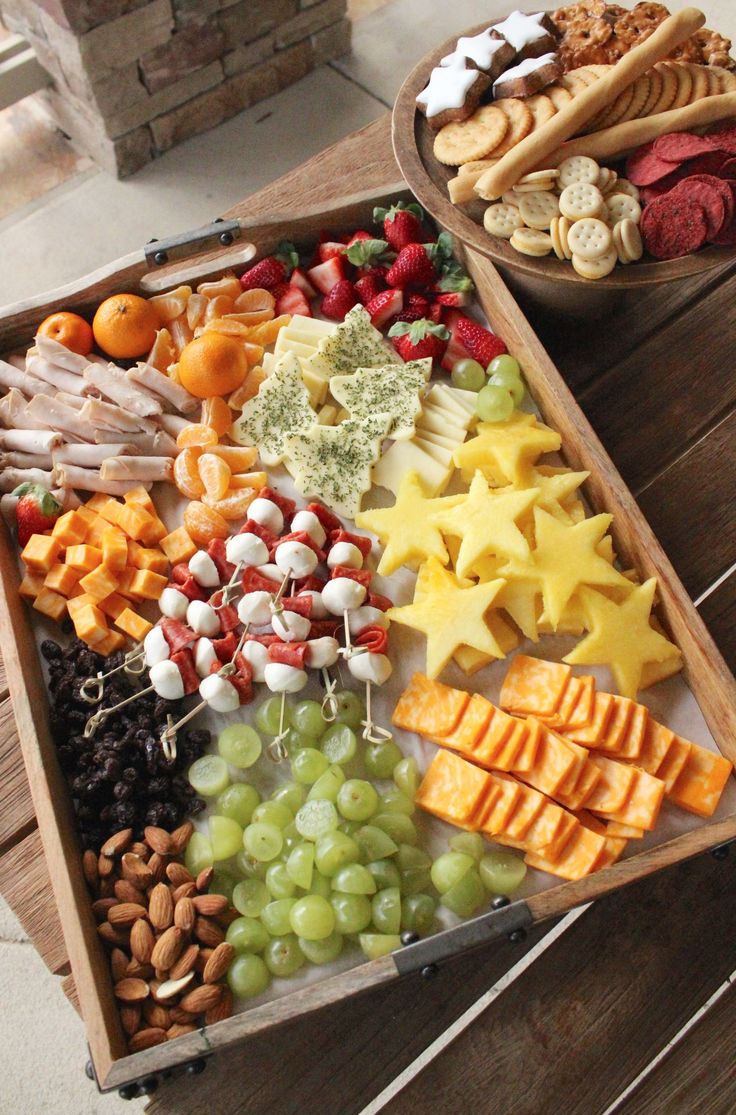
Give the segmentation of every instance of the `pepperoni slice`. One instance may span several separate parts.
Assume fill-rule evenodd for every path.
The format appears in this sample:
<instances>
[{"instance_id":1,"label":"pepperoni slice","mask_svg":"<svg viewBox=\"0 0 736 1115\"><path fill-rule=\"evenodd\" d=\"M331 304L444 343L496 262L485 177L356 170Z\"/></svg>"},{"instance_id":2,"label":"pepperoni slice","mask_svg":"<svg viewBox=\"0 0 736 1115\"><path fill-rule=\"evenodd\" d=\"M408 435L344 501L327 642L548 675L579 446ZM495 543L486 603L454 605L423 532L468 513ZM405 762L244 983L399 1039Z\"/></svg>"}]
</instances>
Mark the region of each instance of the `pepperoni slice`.
<instances>
[{"instance_id":1,"label":"pepperoni slice","mask_svg":"<svg viewBox=\"0 0 736 1115\"><path fill-rule=\"evenodd\" d=\"M339 518L326 507L318 502L310 502L307 506L307 510L311 511L317 517L328 536L334 531L342 528L342 524Z\"/></svg>"},{"instance_id":2,"label":"pepperoni slice","mask_svg":"<svg viewBox=\"0 0 736 1115\"><path fill-rule=\"evenodd\" d=\"M306 642L292 642L288 643L279 641L268 647L268 655L269 661L292 666L299 669L305 669L306 647Z\"/></svg>"},{"instance_id":3,"label":"pepperoni slice","mask_svg":"<svg viewBox=\"0 0 736 1115\"><path fill-rule=\"evenodd\" d=\"M706 242L708 226L704 206L694 199L667 194L648 205L642 215L641 230L646 250L657 259L674 259L698 250Z\"/></svg>"},{"instance_id":4,"label":"pepperoni slice","mask_svg":"<svg viewBox=\"0 0 736 1115\"><path fill-rule=\"evenodd\" d=\"M273 545L271 555L272 561L277 546L288 541L295 541L303 544L309 547L316 555L319 562L324 562L326 554L317 544L306 531L296 531L284 535L277 539L276 543Z\"/></svg>"},{"instance_id":5,"label":"pepperoni slice","mask_svg":"<svg viewBox=\"0 0 736 1115\"><path fill-rule=\"evenodd\" d=\"M342 529L331 531L330 538L331 546L339 542L346 542L355 545L360 551L365 560L373 547L369 538L355 534Z\"/></svg>"},{"instance_id":6,"label":"pepperoni slice","mask_svg":"<svg viewBox=\"0 0 736 1115\"><path fill-rule=\"evenodd\" d=\"M221 582L228 583L235 570L235 565L227 560L226 555L226 544L224 539L218 538L214 538L208 543L207 551L216 566Z\"/></svg>"},{"instance_id":7,"label":"pepperoni slice","mask_svg":"<svg viewBox=\"0 0 736 1115\"><path fill-rule=\"evenodd\" d=\"M232 604L221 605L216 607L217 614L220 621L221 628L225 633L234 631L240 623L237 610Z\"/></svg>"},{"instance_id":8,"label":"pepperoni slice","mask_svg":"<svg viewBox=\"0 0 736 1115\"><path fill-rule=\"evenodd\" d=\"M179 562L172 567L171 574L171 580L178 584L184 583L190 575L189 567L187 562Z\"/></svg>"},{"instance_id":9,"label":"pepperoni slice","mask_svg":"<svg viewBox=\"0 0 736 1115\"><path fill-rule=\"evenodd\" d=\"M282 495L270 487L264 486L258 493L258 498L268 499L277 505L280 509L284 517L285 521L290 521L294 514L296 509L296 505L295 501Z\"/></svg>"},{"instance_id":10,"label":"pepperoni slice","mask_svg":"<svg viewBox=\"0 0 736 1115\"><path fill-rule=\"evenodd\" d=\"M651 142L643 145L630 155L626 163L626 178L637 186L647 186L665 177L672 172L672 164L657 156L654 150L654 144Z\"/></svg>"},{"instance_id":11,"label":"pepperoni slice","mask_svg":"<svg viewBox=\"0 0 736 1115\"><path fill-rule=\"evenodd\" d=\"M255 566L249 566L244 570L241 582L244 592L263 591L273 594L277 591L277 586L275 582L261 574Z\"/></svg>"},{"instance_id":12,"label":"pepperoni slice","mask_svg":"<svg viewBox=\"0 0 736 1115\"><path fill-rule=\"evenodd\" d=\"M385 613L389 608L393 607L393 602L387 597L383 595L375 593L369 593L367 604L372 607L376 608Z\"/></svg>"},{"instance_id":13,"label":"pepperoni slice","mask_svg":"<svg viewBox=\"0 0 736 1115\"><path fill-rule=\"evenodd\" d=\"M238 645L238 640L233 630L228 630L228 633L222 638L212 640L215 653L220 660L224 662L229 662L235 653Z\"/></svg>"},{"instance_id":14,"label":"pepperoni slice","mask_svg":"<svg viewBox=\"0 0 736 1115\"><path fill-rule=\"evenodd\" d=\"M343 577L351 579L361 584L367 589L369 589L372 577L372 572L364 569L355 569L345 566L337 565L332 570L332 579Z\"/></svg>"},{"instance_id":15,"label":"pepperoni slice","mask_svg":"<svg viewBox=\"0 0 736 1115\"><path fill-rule=\"evenodd\" d=\"M264 646L269 647L273 644L281 641L277 635L273 634L249 634L246 635L246 641L252 641L257 642Z\"/></svg>"},{"instance_id":16,"label":"pepperoni slice","mask_svg":"<svg viewBox=\"0 0 736 1115\"><path fill-rule=\"evenodd\" d=\"M200 680L195 668L192 652L188 649L181 649L171 655L171 661L175 663L179 669L184 686L185 694L191 694L199 689Z\"/></svg>"},{"instance_id":17,"label":"pepperoni slice","mask_svg":"<svg viewBox=\"0 0 736 1115\"><path fill-rule=\"evenodd\" d=\"M162 631L172 653L171 657L173 660L174 654L191 645L196 641L197 637L193 631L186 625L175 619L168 617L164 617L161 622Z\"/></svg>"},{"instance_id":18,"label":"pepperoni slice","mask_svg":"<svg viewBox=\"0 0 736 1115\"><path fill-rule=\"evenodd\" d=\"M298 586L299 592L312 591L321 592L327 582L323 579L314 575L311 575L298 581Z\"/></svg>"},{"instance_id":19,"label":"pepperoni slice","mask_svg":"<svg viewBox=\"0 0 736 1115\"><path fill-rule=\"evenodd\" d=\"M284 609L294 612L307 618L311 617L313 606L312 596L300 596L286 597L282 598L281 603Z\"/></svg>"},{"instance_id":20,"label":"pepperoni slice","mask_svg":"<svg viewBox=\"0 0 736 1115\"><path fill-rule=\"evenodd\" d=\"M325 636L335 637L338 631L342 625L342 621L338 619L322 619L320 620L312 620L309 635L310 640L321 638Z\"/></svg>"},{"instance_id":21,"label":"pepperoni slice","mask_svg":"<svg viewBox=\"0 0 736 1115\"><path fill-rule=\"evenodd\" d=\"M261 539L270 550L275 544L279 540L279 536L260 523L249 518L238 533L252 533Z\"/></svg>"},{"instance_id":22,"label":"pepperoni slice","mask_svg":"<svg viewBox=\"0 0 736 1115\"><path fill-rule=\"evenodd\" d=\"M361 631L354 641L356 645L363 646L371 653L381 654L385 653L388 643L388 633L384 628L377 625L369 625Z\"/></svg>"}]
</instances>

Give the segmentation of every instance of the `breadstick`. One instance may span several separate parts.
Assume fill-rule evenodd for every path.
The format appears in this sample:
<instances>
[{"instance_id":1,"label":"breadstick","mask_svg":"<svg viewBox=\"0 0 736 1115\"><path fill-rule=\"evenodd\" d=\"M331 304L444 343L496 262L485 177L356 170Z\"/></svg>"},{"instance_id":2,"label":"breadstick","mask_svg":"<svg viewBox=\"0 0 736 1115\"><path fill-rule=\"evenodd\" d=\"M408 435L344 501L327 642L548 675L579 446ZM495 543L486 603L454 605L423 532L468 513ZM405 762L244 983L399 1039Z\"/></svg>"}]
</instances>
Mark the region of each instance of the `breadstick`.
<instances>
[{"instance_id":1,"label":"breadstick","mask_svg":"<svg viewBox=\"0 0 736 1115\"><path fill-rule=\"evenodd\" d=\"M455 178L450 179L447 184L449 197L453 204L459 204L477 200L477 195L474 188L476 184L485 172L487 171L482 170L458 174Z\"/></svg>"},{"instance_id":2,"label":"breadstick","mask_svg":"<svg viewBox=\"0 0 736 1115\"><path fill-rule=\"evenodd\" d=\"M664 20L648 38L633 48L616 63L609 72L590 85L537 130L532 132L500 159L497 165L484 173L475 186L475 193L485 200L494 200L499 197L535 166L543 165L548 156L573 135L635 80L660 60L669 55L677 45L703 26L705 19L703 13L694 8L686 8Z\"/></svg>"},{"instance_id":3,"label":"breadstick","mask_svg":"<svg viewBox=\"0 0 736 1115\"><path fill-rule=\"evenodd\" d=\"M700 128L727 118L736 117L736 91L702 99L684 107L673 109L651 116L625 122L566 142L544 160L544 167L556 167L566 158L573 155L584 154L596 160L611 158L625 154L663 134Z\"/></svg>"}]
</instances>

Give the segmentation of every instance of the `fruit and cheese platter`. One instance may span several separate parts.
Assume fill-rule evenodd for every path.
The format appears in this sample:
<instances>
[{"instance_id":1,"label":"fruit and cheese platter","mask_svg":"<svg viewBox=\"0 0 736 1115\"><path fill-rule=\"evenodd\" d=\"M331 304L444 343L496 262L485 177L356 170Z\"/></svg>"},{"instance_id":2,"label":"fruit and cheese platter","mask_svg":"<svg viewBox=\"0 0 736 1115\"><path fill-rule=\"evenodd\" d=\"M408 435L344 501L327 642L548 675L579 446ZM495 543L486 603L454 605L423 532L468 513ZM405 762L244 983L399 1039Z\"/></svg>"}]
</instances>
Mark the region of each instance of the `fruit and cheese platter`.
<instances>
[{"instance_id":1,"label":"fruit and cheese platter","mask_svg":"<svg viewBox=\"0 0 736 1115\"><path fill-rule=\"evenodd\" d=\"M576 905L736 835L734 680L615 469L492 266L437 227L409 194L355 199L301 222L287 242L281 224L252 226L253 259L234 271L212 257L205 275L147 276L87 283L0 315L2 639L15 714L99 1085L107 1090L210 1053L216 1048Z\"/></svg>"}]
</instances>

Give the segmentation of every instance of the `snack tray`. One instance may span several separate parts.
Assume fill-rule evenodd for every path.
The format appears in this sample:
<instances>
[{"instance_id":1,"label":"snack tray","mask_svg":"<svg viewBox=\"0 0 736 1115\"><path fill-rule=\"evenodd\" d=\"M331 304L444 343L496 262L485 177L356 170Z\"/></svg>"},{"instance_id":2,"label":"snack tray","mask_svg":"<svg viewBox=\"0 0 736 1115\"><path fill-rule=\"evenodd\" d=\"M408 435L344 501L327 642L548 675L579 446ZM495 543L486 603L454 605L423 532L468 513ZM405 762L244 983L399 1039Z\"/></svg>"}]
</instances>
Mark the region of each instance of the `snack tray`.
<instances>
[{"instance_id":1,"label":"snack tray","mask_svg":"<svg viewBox=\"0 0 736 1115\"><path fill-rule=\"evenodd\" d=\"M0 636L22 750L98 1085L105 1091L199 1059L250 1036L412 972L434 969L445 958L564 912L669 865L736 838L736 781L730 780L713 819L706 822L666 806L659 826L616 864L575 882L562 882L530 869L517 899L509 905L460 923L449 913L443 931L382 958L356 964L355 954L334 963L326 976L321 969L279 983L279 987L227 1019L136 1054L128 1054L113 995L106 954L98 936L82 868L68 792L49 732L46 686L36 643L51 633L18 596L19 574L16 544L5 526L0 529ZM657 718L689 739L736 761L736 682L639 509L573 397L489 260L474 250L455 248L477 286L477 305L520 362L535 405L545 421L561 433L565 463L591 472L584 495L591 509L613 513L612 535L622 565L659 579L660 615L683 652L685 672L645 692L642 698ZM0 352L7 353L30 343L38 319L63 306L84 313L115 291L130 290L148 294L177 285L178 280L215 277L234 264L272 251L286 234L301 248L313 243L321 229L360 226L371 219L373 206L397 197L394 189L388 195L354 195L332 208L297 216L275 215L269 223L238 222L247 243L152 272L141 251L64 288L0 310ZM388 725L395 700L414 672L423 668L423 649L406 629L396 625L391 632L396 668L391 681L373 698L377 722ZM468 679L454 666L442 675L445 682L497 699L509 658ZM541 644L522 644L519 651L558 660L569 649L570 639L546 636ZM403 570L378 587L400 604L412 599L413 575ZM425 768L436 747L408 734L397 733L401 747ZM440 852L452 830L441 822L429 817L421 822L430 850ZM162 515L172 529L182 506L172 491L156 491ZM287 494L295 494L282 470L272 473L272 482ZM201 722L215 731L231 718L209 713ZM366 503L389 503L386 492L373 490ZM212 227L193 238L200 243L212 243ZM602 688L612 687L605 671L595 671ZM267 773L263 785L271 787L280 775ZM178 238L176 255L187 250Z\"/></svg>"}]
</instances>

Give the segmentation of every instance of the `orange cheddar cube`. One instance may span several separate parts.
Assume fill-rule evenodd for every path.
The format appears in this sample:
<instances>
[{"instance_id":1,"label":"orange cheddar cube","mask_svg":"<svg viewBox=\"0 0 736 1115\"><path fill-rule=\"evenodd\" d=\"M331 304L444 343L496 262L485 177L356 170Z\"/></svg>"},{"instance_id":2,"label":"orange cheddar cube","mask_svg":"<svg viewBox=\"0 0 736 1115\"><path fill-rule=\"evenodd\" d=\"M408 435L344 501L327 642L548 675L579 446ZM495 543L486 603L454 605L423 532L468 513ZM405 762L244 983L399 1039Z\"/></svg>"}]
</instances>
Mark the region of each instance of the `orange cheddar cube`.
<instances>
[{"instance_id":1,"label":"orange cheddar cube","mask_svg":"<svg viewBox=\"0 0 736 1115\"><path fill-rule=\"evenodd\" d=\"M553 715L561 703L565 691L572 675L572 668L562 663L555 663L523 655L517 655L510 665L502 686L500 702L501 707L513 713L526 713L543 717Z\"/></svg>"},{"instance_id":2,"label":"orange cheddar cube","mask_svg":"<svg viewBox=\"0 0 736 1115\"><path fill-rule=\"evenodd\" d=\"M122 648L125 642L125 637L121 632L109 631L108 635L102 640L94 645L95 652L106 657Z\"/></svg>"},{"instance_id":3,"label":"orange cheddar cube","mask_svg":"<svg viewBox=\"0 0 736 1115\"><path fill-rule=\"evenodd\" d=\"M169 561L165 554L159 549L142 547L136 542L130 541L127 546L128 562L137 569L146 569L163 575L167 573L169 568Z\"/></svg>"},{"instance_id":4,"label":"orange cheddar cube","mask_svg":"<svg viewBox=\"0 0 736 1115\"><path fill-rule=\"evenodd\" d=\"M160 541L161 550L172 565L189 560L198 549L183 526L162 537Z\"/></svg>"},{"instance_id":5,"label":"orange cheddar cube","mask_svg":"<svg viewBox=\"0 0 736 1115\"><path fill-rule=\"evenodd\" d=\"M432 737L436 743L456 751L472 759L473 748L480 737L485 731L494 712L494 708L492 704L479 694L473 694L458 724L452 733L439 737Z\"/></svg>"},{"instance_id":6,"label":"orange cheddar cube","mask_svg":"<svg viewBox=\"0 0 736 1115\"><path fill-rule=\"evenodd\" d=\"M143 508L136 504L119 505L116 521L116 525L120 527L129 538L139 541L147 526L152 523L152 516Z\"/></svg>"},{"instance_id":7,"label":"orange cheddar cube","mask_svg":"<svg viewBox=\"0 0 736 1115\"><path fill-rule=\"evenodd\" d=\"M129 490L124 497L125 504L135 504L141 506L145 510L154 515L156 514L155 506L146 488L141 484Z\"/></svg>"},{"instance_id":8,"label":"orange cheddar cube","mask_svg":"<svg viewBox=\"0 0 736 1115\"><path fill-rule=\"evenodd\" d=\"M112 594L98 601L97 605L104 614L115 621L121 613L129 607L128 601L117 592L113 592Z\"/></svg>"},{"instance_id":9,"label":"orange cheddar cube","mask_svg":"<svg viewBox=\"0 0 736 1115\"><path fill-rule=\"evenodd\" d=\"M130 593L143 599L158 600L167 583L166 577L148 570L136 570L130 582Z\"/></svg>"},{"instance_id":10,"label":"orange cheddar cube","mask_svg":"<svg viewBox=\"0 0 736 1115\"><path fill-rule=\"evenodd\" d=\"M66 601L67 612L73 623L75 623L76 618L83 609L89 605L96 605L97 602L90 596L79 589L78 593Z\"/></svg>"},{"instance_id":11,"label":"orange cheddar cube","mask_svg":"<svg viewBox=\"0 0 736 1115\"><path fill-rule=\"evenodd\" d=\"M39 572L48 573L53 564L58 560L62 547L58 540L44 534L32 534L21 553L22 560L29 569Z\"/></svg>"},{"instance_id":12,"label":"orange cheddar cube","mask_svg":"<svg viewBox=\"0 0 736 1115\"><path fill-rule=\"evenodd\" d=\"M97 512L86 504L82 504L74 510L76 514L86 525L88 529L98 517Z\"/></svg>"},{"instance_id":13,"label":"orange cheddar cube","mask_svg":"<svg viewBox=\"0 0 736 1115\"><path fill-rule=\"evenodd\" d=\"M107 523L102 533L101 547L102 555L102 565L112 573L117 574L122 573L128 562L128 545L126 537L120 529Z\"/></svg>"},{"instance_id":14,"label":"orange cheddar cube","mask_svg":"<svg viewBox=\"0 0 736 1115\"><path fill-rule=\"evenodd\" d=\"M392 721L395 726L424 735L443 737L454 731L470 699L468 694L432 680L417 672L413 677L397 702L392 715Z\"/></svg>"},{"instance_id":15,"label":"orange cheddar cube","mask_svg":"<svg viewBox=\"0 0 736 1115\"><path fill-rule=\"evenodd\" d=\"M126 607L122 612L120 612L114 622L117 627L122 631L131 636L135 641L140 642L151 629L153 625L148 621L133 611L130 607Z\"/></svg>"},{"instance_id":16,"label":"orange cheddar cube","mask_svg":"<svg viewBox=\"0 0 736 1115\"><path fill-rule=\"evenodd\" d=\"M70 510L59 517L54 524L51 534L60 544L63 548L83 543L86 537L89 525L84 516L80 515L78 510Z\"/></svg>"},{"instance_id":17,"label":"orange cheddar cube","mask_svg":"<svg viewBox=\"0 0 736 1115\"><path fill-rule=\"evenodd\" d=\"M38 593L33 603L34 609L56 621L60 622L66 614L67 601L62 595L45 587Z\"/></svg>"},{"instance_id":18,"label":"orange cheddar cube","mask_svg":"<svg viewBox=\"0 0 736 1115\"><path fill-rule=\"evenodd\" d=\"M99 516L107 522L113 525L120 525L119 519L125 508L124 504L109 496L104 504L97 509Z\"/></svg>"},{"instance_id":19,"label":"orange cheddar cube","mask_svg":"<svg viewBox=\"0 0 736 1115\"><path fill-rule=\"evenodd\" d=\"M103 613L93 604L87 604L79 610L74 621L75 630L78 637L93 647L102 642L110 634Z\"/></svg>"},{"instance_id":20,"label":"orange cheddar cube","mask_svg":"<svg viewBox=\"0 0 736 1115\"><path fill-rule=\"evenodd\" d=\"M678 806L701 817L709 817L714 813L724 788L733 770L732 764L722 756L705 748L693 744L685 765L668 794L669 798Z\"/></svg>"},{"instance_id":21,"label":"orange cheddar cube","mask_svg":"<svg viewBox=\"0 0 736 1115\"><path fill-rule=\"evenodd\" d=\"M83 506L87 511L95 513L99 515L102 509L106 507L110 501L115 502L110 496L104 493L94 493Z\"/></svg>"},{"instance_id":22,"label":"orange cheddar cube","mask_svg":"<svg viewBox=\"0 0 736 1115\"><path fill-rule=\"evenodd\" d=\"M82 577L79 583L83 590L97 601L104 599L113 593L118 586L118 578L112 571L104 566L99 567Z\"/></svg>"},{"instance_id":23,"label":"orange cheddar cube","mask_svg":"<svg viewBox=\"0 0 736 1115\"><path fill-rule=\"evenodd\" d=\"M26 570L19 587L19 593L22 598L29 600L33 600L44 587L44 577L43 573Z\"/></svg>"},{"instance_id":24,"label":"orange cheddar cube","mask_svg":"<svg viewBox=\"0 0 736 1115\"><path fill-rule=\"evenodd\" d=\"M80 545L72 546L67 548L65 558L65 563L73 568L86 572L90 572L95 569L101 564L102 558L102 550L94 546L86 543Z\"/></svg>"},{"instance_id":25,"label":"orange cheddar cube","mask_svg":"<svg viewBox=\"0 0 736 1115\"><path fill-rule=\"evenodd\" d=\"M422 781L415 797L416 804L427 811L452 823L463 824L476 814L492 783L489 775L451 752L440 749L435 756Z\"/></svg>"},{"instance_id":26,"label":"orange cheddar cube","mask_svg":"<svg viewBox=\"0 0 736 1115\"><path fill-rule=\"evenodd\" d=\"M119 578L117 589L118 594L128 599L138 600L142 599L133 589L133 581L136 575L139 571L128 565Z\"/></svg>"},{"instance_id":27,"label":"orange cheddar cube","mask_svg":"<svg viewBox=\"0 0 736 1115\"><path fill-rule=\"evenodd\" d=\"M89 526L85 542L89 545L93 546L101 550L103 538L106 530L111 524L106 520L100 516L96 515L93 523Z\"/></svg>"},{"instance_id":28,"label":"orange cheddar cube","mask_svg":"<svg viewBox=\"0 0 736 1115\"><path fill-rule=\"evenodd\" d=\"M150 514L150 522L146 524L139 537L139 541L143 542L147 546L153 546L168 534L168 529L156 513Z\"/></svg>"},{"instance_id":29,"label":"orange cheddar cube","mask_svg":"<svg viewBox=\"0 0 736 1115\"><path fill-rule=\"evenodd\" d=\"M44 581L45 587L66 597L70 594L80 579L81 571L63 563L55 563L51 568Z\"/></svg>"}]
</instances>

